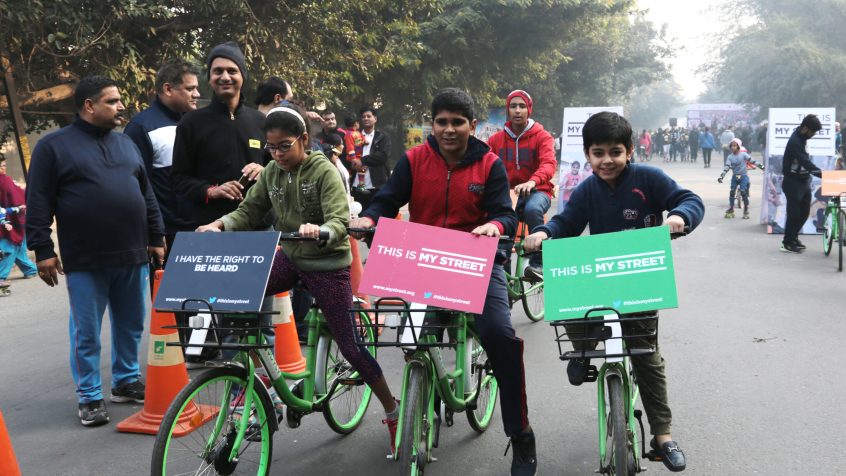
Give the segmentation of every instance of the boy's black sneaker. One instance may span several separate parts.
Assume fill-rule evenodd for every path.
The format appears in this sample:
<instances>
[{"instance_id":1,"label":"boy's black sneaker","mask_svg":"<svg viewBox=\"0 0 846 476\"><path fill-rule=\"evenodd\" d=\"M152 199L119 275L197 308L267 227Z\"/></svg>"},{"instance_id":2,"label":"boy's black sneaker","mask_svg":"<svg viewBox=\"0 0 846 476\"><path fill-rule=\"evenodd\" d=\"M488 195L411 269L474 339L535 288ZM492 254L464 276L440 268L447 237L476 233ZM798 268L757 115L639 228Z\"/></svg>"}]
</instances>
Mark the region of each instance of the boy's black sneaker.
<instances>
[{"instance_id":1,"label":"boy's black sneaker","mask_svg":"<svg viewBox=\"0 0 846 476\"><path fill-rule=\"evenodd\" d=\"M85 426L99 426L108 423L110 420L103 398L95 401L79 404L78 414L81 424Z\"/></svg>"},{"instance_id":2,"label":"boy's black sneaker","mask_svg":"<svg viewBox=\"0 0 846 476\"><path fill-rule=\"evenodd\" d=\"M571 385L578 386L584 382L587 376L590 364L590 359L584 358L577 358L573 359L570 359L567 366L567 371L568 379Z\"/></svg>"},{"instance_id":3,"label":"boy's black sneaker","mask_svg":"<svg viewBox=\"0 0 846 476\"><path fill-rule=\"evenodd\" d=\"M807 248L802 242L797 239L793 242L793 244L794 246L802 250L804 250Z\"/></svg>"},{"instance_id":4,"label":"boy's black sneaker","mask_svg":"<svg viewBox=\"0 0 846 476\"><path fill-rule=\"evenodd\" d=\"M675 441L670 441L666 442L659 448L654 437L650 442L650 446L652 449L652 454L663 462L664 464L670 471L677 472L683 471L686 467L686 459L684 453Z\"/></svg>"},{"instance_id":5,"label":"boy's black sneaker","mask_svg":"<svg viewBox=\"0 0 846 476\"><path fill-rule=\"evenodd\" d=\"M131 402L144 403L145 395L145 386L139 379L132 382L119 385L117 388L112 388L111 392L110 401L117 403L126 403Z\"/></svg>"},{"instance_id":6,"label":"boy's black sneaker","mask_svg":"<svg viewBox=\"0 0 846 476\"><path fill-rule=\"evenodd\" d=\"M535 438L533 431L528 433L520 433L511 437L505 452L506 455L509 448L512 448L512 455L511 476L532 476L536 475L537 465Z\"/></svg>"},{"instance_id":7,"label":"boy's black sneaker","mask_svg":"<svg viewBox=\"0 0 846 476\"><path fill-rule=\"evenodd\" d=\"M795 245L794 243L786 243L782 242L780 250L784 252L795 253L800 254L798 253L802 253L803 250Z\"/></svg>"}]
</instances>

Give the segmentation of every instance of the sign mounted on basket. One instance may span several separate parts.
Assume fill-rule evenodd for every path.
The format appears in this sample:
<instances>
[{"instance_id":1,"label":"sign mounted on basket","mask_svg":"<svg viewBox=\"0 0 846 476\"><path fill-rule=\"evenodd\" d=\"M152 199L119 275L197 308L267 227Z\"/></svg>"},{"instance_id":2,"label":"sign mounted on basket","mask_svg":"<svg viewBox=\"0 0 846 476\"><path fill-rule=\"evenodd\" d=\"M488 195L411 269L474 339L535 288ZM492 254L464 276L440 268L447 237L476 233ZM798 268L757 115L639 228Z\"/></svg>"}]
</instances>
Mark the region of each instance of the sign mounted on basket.
<instances>
[{"instance_id":1,"label":"sign mounted on basket","mask_svg":"<svg viewBox=\"0 0 846 476\"><path fill-rule=\"evenodd\" d=\"M156 309L178 309L186 299L197 299L207 301L214 311L243 311L256 312L260 310L280 233L276 232L234 232L212 233L182 232L177 234L154 305ZM187 309L208 309L202 303L188 303Z\"/></svg>"},{"instance_id":2,"label":"sign mounted on basket","mask_svg":"<svg viewBox=\"0 0 846 476\"><path fill-rule=\"evenodd\" d=\"M667 225L635 230L546 241L543 245L545 300L545 320L550 321L579 318L583 318L588 310L601 307L612 307L622 314L678 307L670 236Z\"/></svg>"},{"instance_id":3,"label":"sign mounted on basket","mask_svg":"<svg viewBox=\"0 0 846 476\"><path fill-rule=\"evenodd\" d=\"M360 291L367 294L384 297L399 297L409 301L448 309L476 313L482 312L498 242L497 238L475 236L469 233L385 218L381 218L370 249Z\"/></svg>"}]
</instances>

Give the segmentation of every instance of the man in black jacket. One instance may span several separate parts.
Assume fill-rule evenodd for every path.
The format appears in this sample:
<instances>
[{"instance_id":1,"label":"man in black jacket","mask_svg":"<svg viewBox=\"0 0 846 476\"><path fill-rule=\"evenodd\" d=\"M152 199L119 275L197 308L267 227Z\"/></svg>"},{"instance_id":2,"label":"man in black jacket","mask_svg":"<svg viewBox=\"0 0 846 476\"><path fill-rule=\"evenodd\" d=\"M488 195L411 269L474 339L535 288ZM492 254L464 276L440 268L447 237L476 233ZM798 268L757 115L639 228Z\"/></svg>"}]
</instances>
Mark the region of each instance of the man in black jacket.
<instances>
[{"instance_id":1,"label":"man in black jacket","mask_svg":"<svg viewBox=\"0 0 846 476\"><path fill-rule=\"evenodd\" d=\"M241 90L247 74L244 55L236 43L228 42L212 48L207 60L208 77L213 93L209 106L186 114L176 129L171 177L177 194L180 213L184 208L194 220L186 231L192 231L198 226L209 223L226 214L235 210L242 199L248 185L254 182L263 169L264 141L263 125L265 116L257 110L245 106Z\"/></svg>"},{"instance_id":2,"label":"man in black jacket","mask_svg":"<svg viewBox=\"0 0 846 476\"><path fill-rule=\"evenodd\" d=\"M786 218L783 242L781 246L782 251L794 253L800 253L807 247L798 240L798 234L809 216L811 199L811 175L821 177L821 171L811 160L806 148L808 140L823 128L817 115L810 114L805 117L800 125L793 133L788 141L783 155L782 172L784 176L782 188L786 198Z\"/></svg>"},{"instance_id":3,"label":"man in black jacket","mask_svg":"<svg viewBox=\"0 0 846 476\"><path fill-rule=\"evenodd\" d=\"M390 138L384 133L375 129L378 119L376 109L371 106L365 106L360 112L362 131L365 141L361 159L352 158L350 164L353 171L352 184L352 194L355 200L361 204L363 209L367 209L372 197L387 181L389 172L388 161L391 151L391 145Z\"/></svg>"},{"instance_id":4,"label":"man in black jacket","mask_svg":"<svg viewBox=\"0 0 846 476\"><path fill-rule=\"evenodd\" d=\"M100 333L103 314L109 307L111 320L112 362L111 402L144 402L145 388L140 379L139 350L146 314L149 256L160 262L164 256L164 228L155 196L138 149L129 137L112 130L122 122L123 105L115 81L101 76L81 79L73 94L79 117L71 124L42 138L34 150L27 191L27 239L29 248L35 251L39 277L50 287L58 285L58 275L66 274L70 308L70 365L79 400L78 416L84 426L98 426L110 421L103 397L100 373ZM55 253L51 231L55 215L62 261Z\"/></svg>"}]
</instances>

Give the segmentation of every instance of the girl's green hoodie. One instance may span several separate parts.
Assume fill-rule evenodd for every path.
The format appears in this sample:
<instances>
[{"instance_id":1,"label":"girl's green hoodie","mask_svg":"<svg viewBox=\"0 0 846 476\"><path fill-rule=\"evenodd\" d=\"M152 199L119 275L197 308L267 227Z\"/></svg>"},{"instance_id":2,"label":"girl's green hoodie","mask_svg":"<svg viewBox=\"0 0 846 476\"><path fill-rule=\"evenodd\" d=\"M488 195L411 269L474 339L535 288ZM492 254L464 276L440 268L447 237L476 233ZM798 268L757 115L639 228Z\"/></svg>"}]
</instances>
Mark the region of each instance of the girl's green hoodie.
<instances>
[{"instance_id":1,"label":"girl's green hoodie","mask_svg":"<svg viewBox=\"0 0 846 476\"><path fill-rule=\"evenodd\" d=\"M350 266L351 256L347 230L350 214L344 184L335 166L320 152L311 152L300 166L287 173L273 161L268 164L236 210L220 218L226 231L253 230L260 228L268 211L272 208L277 218L274 227L277 231L296 232L301 224L308 223L319 225L322 231L329 231L329 240L324 244L309 242L282 242L283 251L301 271L331 271Z\"/></svg>"}]
</instances>

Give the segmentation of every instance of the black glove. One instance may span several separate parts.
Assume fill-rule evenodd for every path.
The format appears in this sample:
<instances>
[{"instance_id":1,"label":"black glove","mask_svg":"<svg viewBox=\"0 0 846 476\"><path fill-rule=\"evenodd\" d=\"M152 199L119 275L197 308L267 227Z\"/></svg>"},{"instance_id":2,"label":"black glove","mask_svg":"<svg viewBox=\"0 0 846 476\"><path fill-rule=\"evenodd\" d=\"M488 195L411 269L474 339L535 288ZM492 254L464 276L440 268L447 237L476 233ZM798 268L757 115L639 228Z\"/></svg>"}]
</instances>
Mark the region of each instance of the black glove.
<instances>
[{"instance_id":1,"label":"black glove","mask_svg":"<svg viewBox=\"0 0 846 476\"><path fill-rule=\"evenodd\" d=\"M716 180L720 183L723 183L724 175L722 175Z\"/></svg>"}]
</instances>

